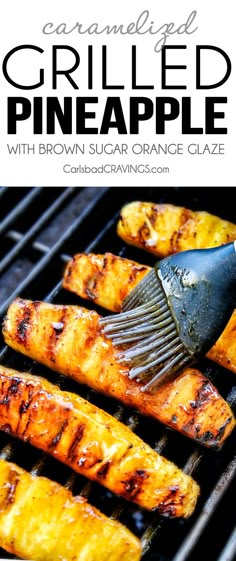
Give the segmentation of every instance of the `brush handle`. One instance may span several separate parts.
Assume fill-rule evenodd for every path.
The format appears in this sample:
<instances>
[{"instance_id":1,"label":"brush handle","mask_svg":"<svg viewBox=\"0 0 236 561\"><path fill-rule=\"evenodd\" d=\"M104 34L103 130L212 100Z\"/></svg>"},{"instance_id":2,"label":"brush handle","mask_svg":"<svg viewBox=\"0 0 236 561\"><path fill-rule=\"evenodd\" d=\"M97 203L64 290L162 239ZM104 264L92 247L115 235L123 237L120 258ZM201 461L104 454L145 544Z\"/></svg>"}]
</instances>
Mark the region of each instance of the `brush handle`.
<instances>
[{"instance_id":1,"label":"brush handle","mask_svg":"<svg viewBox=\"0 0 236 561\"><path fill-rule=\"evenodd\" d=\"M156 264L155 268L158 278L161 282L167 297L168 303L178 330L181 339L190 354L194 356L208 351L216 341L225 327L234 309L236 302L236 241L228 244L214 248L185 251L167 258Z\"/></svg>"}]
</instances>

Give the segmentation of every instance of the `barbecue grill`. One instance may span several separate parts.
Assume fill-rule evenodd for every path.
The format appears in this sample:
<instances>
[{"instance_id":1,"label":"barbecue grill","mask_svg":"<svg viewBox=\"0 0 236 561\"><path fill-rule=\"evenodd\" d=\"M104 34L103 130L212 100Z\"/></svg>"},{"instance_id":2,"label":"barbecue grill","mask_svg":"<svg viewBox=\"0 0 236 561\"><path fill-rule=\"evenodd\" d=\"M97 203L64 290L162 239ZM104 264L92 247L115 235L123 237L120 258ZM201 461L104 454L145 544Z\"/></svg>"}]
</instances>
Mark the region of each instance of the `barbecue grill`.
<instances>
[{"instance_id":1,"label":"barbecue grill","mask_svg":"<svg viewBox=\"0 0 236 561\"><path fill-rule=\"evenodd\" d=\"M2 320L8 306L15 296L47 301L62 304L77 304L96 309L104 315L104 310L64 290L61 283L63 269L70 256L79 252L103 253L109 251L152 266L156 259L142 251L125 245L116 234L116 225L121 206L132 200L143 200L181 205L197 210L203 209L235 222L231 200L231 188L112 188L0 187L0 315ZM179 434L119 403L57 374L6 347L1 334L0 362L9 367L42 375L66 390L76 392L123 421L150 445L195 478L201 486L201 495L194 514L189 520L169 520L154 513L147 512L107 491L96 483L89 482L82 476L73 473L70 469L26 443L20 442L0 432L0 457L10 459L29 471L46 476L87 497L89 501L107 515L120 520L143 541L143 561L232 561L236 554L235 501L235 476L236 470L235 431L229 438L220 452L207 450ZM236 376L204 358L198 366L203 373L210 378L235 411L236 401ZM0 557L12 559L11 555L0 549Z\"/></svg>"}]
</instances>

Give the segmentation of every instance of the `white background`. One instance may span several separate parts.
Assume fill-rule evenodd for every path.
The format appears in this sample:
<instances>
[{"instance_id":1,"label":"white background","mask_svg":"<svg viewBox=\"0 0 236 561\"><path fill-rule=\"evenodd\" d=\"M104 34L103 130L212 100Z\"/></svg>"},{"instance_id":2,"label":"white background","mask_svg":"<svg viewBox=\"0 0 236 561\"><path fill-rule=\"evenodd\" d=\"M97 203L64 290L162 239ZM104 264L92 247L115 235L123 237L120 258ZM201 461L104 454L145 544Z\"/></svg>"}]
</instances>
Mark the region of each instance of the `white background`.
<instances>
[{"instance_id":1,"label":"white background","mask_svg":"<svg viewBox=\"0 0 236 561\"><path fill-rule=\"evenodd\" d=\"M234 3L230 1L221 2L217 1L168 0L165 4L154 1L142 1L130 2L123 0L118 2L89 0L85 2L52 0L48 2L34 2L30 0L9 1L4 6L4 15L0 22L1 40L0 46L1 64L9 50L20 44L34 44L44 49L43 55L29 53L15 55L7 67L14 79L26 84L39 81L39 68L45 68L45 85L32 91L15 89L6 81L1 70L0 79L0 150L1 164L0 185L43 185L47 186L82 185L141 186L145 185L218 186L235 186L235 130L236 126L234 65L235 55ZM107 135L63 135L58 127L55 135L33 135L33 117L18 124L17 135L7 135L7 96L23 96L31 99L35 96L57 96L61 100L66 96L99 96L99 104L90 108L96 112L96 119L87 125L100 127L106 96L121 96L127 127L129 127L129 96L140 96L154 98L160 96L170 96L178 98L189 95L192 99L192 126L204 127L205 118L204 103L205 96L228 96L228 103L216 109L225 111L225 120L220 120L215 124L228 127L228 135L181 135L181 117L167 124L165 135L155 135L155 118L140 124L140 135L119 135L114 129ZM101 27L108 25L135 22L143 10L148 10L156 28L166 23L174 22L176 27L185 22L192 10L198 10L194 26L199 28L193 35L174 35L167 40L167 45L187 45L187 50L169 54L169 63L187 64L187 71L171 71L169 80L187 84L187 90L160 90L160 53L155 53L154 47L158 37L154 35L133 36L79 35L75 32L67 35L43 35L42 28L47 21L57 25L65 21L69 29L78 21L86 27L95 22ZM214 45L226 51L231 60L233 69L229 80L219 89L196 91L195 79L196 67L196 44ZM52 90L52 44L73 46L79 52L81 59L80 66L73 76L79 86L79 90L74 90L64 77L58 78L58 90ZM74 169L86 165L97 169L103 165L145 165L169 168L169 173L79 173L64 173L63 166ZM136 155L132 153L132 145L145 143L149 145L183 144L184 155ZM208 53L202 71L205 80L217 81L224 74L225 66L219 55ZM85 144L85 155L47 154L39 155L39 144L66 145ZM108 72L110 83L125 84L125 90L101 91L101 48L102 44L108 45ZM141 83L154 84L155 90L131 91L131 44L137 44L138 62L138 78ZM89 155L89 143L97 144L100 151L102 144L128 144L128 155L116 153L112 155ZM187 148L190 143L198 144L201 153L207 143L212 150L213 144L223 144L225 155L203 154L190 155ZM94 47L94 88L91 92L87 90L87 49L90 43ZM10 155L6 145L23 144L34 145L35 153ZM74 60L64 57L60 63L70 65Z\"/></svg>"}]
</instances>

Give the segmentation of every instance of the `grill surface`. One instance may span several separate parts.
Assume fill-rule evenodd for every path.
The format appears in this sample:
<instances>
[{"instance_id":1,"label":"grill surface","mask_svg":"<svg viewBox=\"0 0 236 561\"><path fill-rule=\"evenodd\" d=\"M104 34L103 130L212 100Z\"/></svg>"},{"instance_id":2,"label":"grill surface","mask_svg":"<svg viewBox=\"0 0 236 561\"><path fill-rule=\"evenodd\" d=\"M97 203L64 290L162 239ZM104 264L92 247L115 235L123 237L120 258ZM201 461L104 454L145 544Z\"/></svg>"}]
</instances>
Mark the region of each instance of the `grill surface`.
<instances>
[{"instance_id":1,"label":"grill surface","mask_svg":"<svg viewBox=\"0 0 236 561\"><path fill-rule=\"evenodd\" d=\"M61 279L64 266L70 255L80 252L102 253L109 251L153 266L155 259L142 251L127 246L116 236L116 224L121 206L129 201L138 199L177 204L196 209L203 209L235 222L234 212L231 203L231 188L225 188L80 188L10 188L0 187L0 310L1 320L9 304L16 295L28 298L45 300L57 303L72 303L95 308L101 313L105 312L61 288ZM0 433L0 456L14 461L26 469L55 479L76 493L82 493L93 504L109 516L117 518L143 540L143 561L198 561L232 561L236 552L235 507L234 508L236 463L235 448L235 432L228 440L220 453L206 450L155 421L144 417L112 400L54 373L7 348L1 335L0 357L1 363L13 368L43 375L66 390L76 392L114 415L128 425L154 448L196 478L201 487L201 496L194 514L188 521L165 519L154 513L149 513L117 497L98 485L88 481L29 445L21 443L4 434ZM235 375L204 359L198 366L213 382L235 410L236 402L236 380ZM13 558L0 549L0 557Z\"/></svg>"}]
</instances>

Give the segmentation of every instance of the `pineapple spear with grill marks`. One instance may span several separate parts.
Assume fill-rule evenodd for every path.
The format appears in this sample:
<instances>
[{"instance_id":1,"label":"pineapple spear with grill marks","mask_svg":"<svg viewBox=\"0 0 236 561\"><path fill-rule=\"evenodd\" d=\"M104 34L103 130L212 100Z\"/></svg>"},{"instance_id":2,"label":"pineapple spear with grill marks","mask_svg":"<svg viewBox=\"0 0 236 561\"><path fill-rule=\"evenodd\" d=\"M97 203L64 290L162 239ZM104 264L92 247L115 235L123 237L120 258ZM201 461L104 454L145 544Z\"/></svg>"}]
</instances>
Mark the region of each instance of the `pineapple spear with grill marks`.
<instances>
[{"instance_id":1,"label":"pineapple spear with grill marks","mask_svg":"<svg viewBox=\"0 0 236 561\"><path fill-rule=\"evenodd\" d=\"M96 390L119 400L125 404L134 407L144 414L149 415L185 435L209 447L219 448L235 426L235 419L228 405L220 395L210 381L197 370L189 368L177 378L154 392L140 392L140 384L135 380L128 379L128 368L117 363L113 345L102 333L99 323L100 316L94 311L89 311L82 307L55 305L42 302L34 302L17 298L9 307L4 323L3 332L6 343L16 350L49 367L81 383L86 384Z\"/></svg>"},{"instance_id":2,"label":"pineapple spear with grill marks","mask_svg":"<svg viewBox=\"0 0 236 561\"><path fill-rule=\"evenodd\" d=\"M236 238L236 225L204 211L193 211L189 209L168 204L157 204L149 202L134 201L126 205L121 209L120 218L117 227L117 233L125 242L145 250L161 258L177 252L193 249L201 249L210 248L234 241Z\"/></svg>"},{"instance_id":3,"label":"pineapple spear with grill marks","mask_svg":"<svg viewBox=\"0 0 236 561\"><path fill-rule=\"evenodd\" d=\"M72 496L71 492L55 482L41 476L34 476L11 462L0 459L0 546L9 552L22 558L37 561L109 561L139 561L141 554L141 543L130 531L117 521L109 519L94 507L87 503L86 499L80 496Z\"/></svg>"},{"instance_id":4,"label":"pineapple spear with grill marks","mask_svg":"<svg viewBox=\"0 0 236 561\"><path fill-rule=\"evenodd\" d=\"M157 510L161 513L172 516L189 516L194 509L199 491L198 485L187 475L145 443L125 425L104 411L75 394L63 391L43 378L5 368L0 365L0 429L32 444L50 454L88 478L94 480L127 499L132 501L149 510Z\"/></svg>"}]
</instances>

